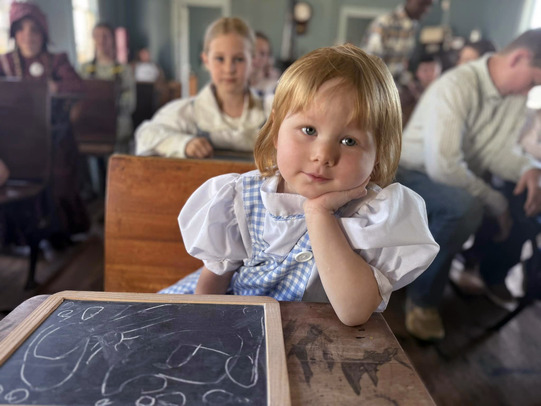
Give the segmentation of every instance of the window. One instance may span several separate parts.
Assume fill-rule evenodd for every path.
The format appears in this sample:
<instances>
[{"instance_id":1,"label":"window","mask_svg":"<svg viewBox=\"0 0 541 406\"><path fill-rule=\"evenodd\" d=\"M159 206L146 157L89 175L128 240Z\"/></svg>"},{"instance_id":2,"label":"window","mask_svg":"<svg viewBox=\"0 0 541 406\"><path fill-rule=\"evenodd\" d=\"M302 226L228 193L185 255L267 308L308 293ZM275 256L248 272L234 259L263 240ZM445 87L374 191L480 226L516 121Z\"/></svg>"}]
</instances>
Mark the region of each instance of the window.
<instances>
[{"instance_id":1,"label":"window","mask_svg":"<svg viewBox=\"0 0 541 406\"><path fill-rule=\"evenodd\" d=\"M533 6L529 25L531 29L541 28L541 2L540 0L536 0Z\"/></svg>"},{"instance_id":2,"label":"window","mask_svg":"<svg viewBox=\"0 0 541 406\"><path fill-rule=\"evenodd\" d=\"M94 26L97 22L98 18L98 7L97 0L72 0L75 41L78 65L93 59L94 55L94 46L91 33Z\"/></svg>"},{"instance_id":3,"label":"window","mask_svg":"<svg viewBox=\"0 0 541 406\"><path fill-rule=\"evenodd\" d=\"M0 54L5 53L11 50L13 46L12 42L9 37L9 10L12 0L0 0Z\"/></svg>"}]
</instances>

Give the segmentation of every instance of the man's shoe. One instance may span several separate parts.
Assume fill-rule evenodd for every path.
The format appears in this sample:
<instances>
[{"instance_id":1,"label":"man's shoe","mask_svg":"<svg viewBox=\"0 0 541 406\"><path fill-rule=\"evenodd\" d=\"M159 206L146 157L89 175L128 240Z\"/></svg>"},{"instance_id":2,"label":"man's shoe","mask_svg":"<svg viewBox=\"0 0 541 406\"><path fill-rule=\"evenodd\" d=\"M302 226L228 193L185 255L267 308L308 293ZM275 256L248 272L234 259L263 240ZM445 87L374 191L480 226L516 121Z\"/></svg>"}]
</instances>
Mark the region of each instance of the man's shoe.
<instances>
[{"instance_id":1,"label":"man's shoe","mask_svg":"<svg viewBox=\"0 0 541 406\"><path fill-rule=\"evenodd\" d=\"M516 299L513 296L504 283L500 284L494 285L486 285L486 295L492 302L498 306L510 311L514 310L518 304Z\"/></svg>"},{"instance_id":2,"label":"man's shoe","mask_svg":"<svg viewBox=\"0 0 541 406\"><path fill-rule=\"evenodd\" d=\"M460 290L463 293L467 295L481 295L485 293L485 285L479 274L478 269L473 269L467 268L461 269L452 265L449 275L450 280L454 286Z\"/></svg>"},{"instance_id":3,"label":"man's shoe","mask_svg":"<svg viewBox=\"0 0 541 406\"><path fill-rule=\"evenodd\" d=\"M405 322L407 331L416 338L423 341L429 341L431 342L443 339L445 335L443 324L441 318L437 309L432 307L427 308L419 307L412 303L410 299L407 299L406 306L406 320Z\"/></svg>"}]
</instances>

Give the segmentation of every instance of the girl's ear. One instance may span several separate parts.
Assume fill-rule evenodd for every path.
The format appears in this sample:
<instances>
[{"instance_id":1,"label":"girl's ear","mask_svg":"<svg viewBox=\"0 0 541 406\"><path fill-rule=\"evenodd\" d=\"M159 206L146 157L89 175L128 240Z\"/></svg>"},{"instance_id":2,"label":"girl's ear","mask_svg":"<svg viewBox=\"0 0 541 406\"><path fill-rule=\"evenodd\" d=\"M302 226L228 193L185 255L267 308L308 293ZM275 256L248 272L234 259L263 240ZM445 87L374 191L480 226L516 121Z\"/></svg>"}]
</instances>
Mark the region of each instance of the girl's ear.
<instances>
[{"instance_id":1,"label":"girl's ear","mask_svg":"<svg viewBox=\"0 0 541 406\"><path fill-rule=\"evenodd\" d=\"M207 54L203 51L202 53L201 51L201 59L206 69L208 70L208 58Z\"/></svg>"}]
</instances>

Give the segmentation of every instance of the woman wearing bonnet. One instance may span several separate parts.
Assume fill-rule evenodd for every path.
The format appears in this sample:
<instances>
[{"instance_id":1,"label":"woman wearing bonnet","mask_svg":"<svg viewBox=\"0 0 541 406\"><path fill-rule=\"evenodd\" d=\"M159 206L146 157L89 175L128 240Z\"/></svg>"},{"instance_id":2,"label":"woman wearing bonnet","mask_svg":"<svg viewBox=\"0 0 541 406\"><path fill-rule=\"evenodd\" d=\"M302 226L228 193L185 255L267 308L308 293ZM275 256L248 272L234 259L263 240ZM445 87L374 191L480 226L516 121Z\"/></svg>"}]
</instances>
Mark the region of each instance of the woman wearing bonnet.
<instances>
[{"instance_id":1,"label":"woman wearing bonnet","mask_svg":"<svg viewBox=\"0 0 541 406\"><path fill-rule=\"evenodd\" d=\"M49 92L53 95L78 93L82 91L82 80L71 65L65 53L54 54L48 51L49 35L48 25L46 17L39 7L31 3L12 2L10 10L10 36L15 39L15 49L7 54L0 55L0 77L17 78L26 81L44 81L48 83ZM70 243L70 237L74 234L89 231L89 219L84 205L79 195L78 186L78 169L79 163L78 148L74 138L69 119L70 98L53 96L51 104L51 130L53 150L52 162L51 185L47 192L47 205L50 210L52 241L53 246L62 247Z\"/></svg>"},{"instance_id":2,"label":"woman wearing bonnet","mask_svg":"<svg viewBox=\"0 0 541 406\"><path fill-rule=\"evenodd\" d=\"M82 81L71 65L65 53L53 54L48 51L47 46L49 39L48 23L46 17L40 9L35 4L14 2L10 9L10 36L15 39L15 49L11 52L0 56L0 77L17 77L25 80L48 81L51 93L63 93L80 92L82 88Z\"/></svg>"}]
</instances>

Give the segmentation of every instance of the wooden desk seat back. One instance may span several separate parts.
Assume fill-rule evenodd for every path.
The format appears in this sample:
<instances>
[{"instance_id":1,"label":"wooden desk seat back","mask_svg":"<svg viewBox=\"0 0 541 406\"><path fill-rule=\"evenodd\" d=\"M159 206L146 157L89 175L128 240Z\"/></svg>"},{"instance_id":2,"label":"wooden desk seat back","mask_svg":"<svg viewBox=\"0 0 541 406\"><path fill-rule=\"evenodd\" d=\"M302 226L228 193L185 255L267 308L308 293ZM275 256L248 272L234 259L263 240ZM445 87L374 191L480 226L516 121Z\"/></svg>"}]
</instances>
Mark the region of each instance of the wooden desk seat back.
<instances>
[{"instance_id":1,"label":"wooden desk seat back","mask_svg":"<svg viewBox=\"0 0 541 406\"><path fill-rule=\"evenodd\" d=\"M116 141L117 123L117 115L118 109L117 104L118 86L116 82L112 80L90 79L83 80L84 95L83 99L73 107L71 114L74 134L79 146L81 153L91 155L110 155L114 150Z\"/></svg>"},{"instance_id":2,"label":"wooden desk seat back","mask_svg":"<svg viewBox=\"0 0 541 406\"><path fill-rule=\"evenodd\" d=\"M10 181L0 189L0 203L24 199L37 194L49 181L51 157L50 101L46 83L39 82L0 80L0 157L10 170Z\"/></svg>"},{"instance_id":3,"label":"wooden desk seat back","mask_svg":"<svg viewBox=\"0 0 541 406\"><path fill-rule=\"evenodd\" d=\"M0 157L6 164L10 170L11 178L40 181L48 179L50 160L51 143L50 130L50 105L46 83L38 82L0 80Z\"/></svg>"},{"instance_id":4,"label":"wooden desk seat back","mask_svg":"<svg viewBox=\"0 0 541 406\"><path fill-rule=\"evenodd\" d=\"M123 292L155 292L171 284L200 267L203 263L188 255L183 246L177 220L180 210L190 195L207 179L225 173L242 173L256 168L253 163L216 160L191 160L154 157L141 157L115 154L109 159L106 202L105 229L105 290Z\"/></svg>"},{"instance_id":5,"label":"wooden desk seat back","mask_svg":"<svg viewBox=\"0 0 541 406\"><path fill-rule=\"evenodd\" d=\"M136 129L143 121L151 119L156 110L157 98L155 86L153 82L136 82L136 108L132 115L133 128Z\"/></svg>"}]
</instances>

